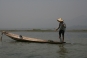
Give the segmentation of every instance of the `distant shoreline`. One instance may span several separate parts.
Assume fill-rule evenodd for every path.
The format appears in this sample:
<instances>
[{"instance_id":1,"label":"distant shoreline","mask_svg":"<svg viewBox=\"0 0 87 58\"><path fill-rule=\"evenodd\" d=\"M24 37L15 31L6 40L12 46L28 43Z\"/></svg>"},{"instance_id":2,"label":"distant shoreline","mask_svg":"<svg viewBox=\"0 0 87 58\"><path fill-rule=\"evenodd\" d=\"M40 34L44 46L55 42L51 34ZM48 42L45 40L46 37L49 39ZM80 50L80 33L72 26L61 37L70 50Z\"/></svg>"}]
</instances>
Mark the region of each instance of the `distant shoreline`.
<instances>
[{"instance_id":1,"label":"distant shoreline","mask_svg":"<svg viewBox=\"0 0 87 58\"><path fill-rule=\"evenodd\" d=\"M3 31L11 31L12 32L21 31L34 32L57 32L54 30L45 30L35 29L33 30L0 30L0 32ZM66 30L66 32L87 32L87 30Z\"/></svg>"}]
</instances>

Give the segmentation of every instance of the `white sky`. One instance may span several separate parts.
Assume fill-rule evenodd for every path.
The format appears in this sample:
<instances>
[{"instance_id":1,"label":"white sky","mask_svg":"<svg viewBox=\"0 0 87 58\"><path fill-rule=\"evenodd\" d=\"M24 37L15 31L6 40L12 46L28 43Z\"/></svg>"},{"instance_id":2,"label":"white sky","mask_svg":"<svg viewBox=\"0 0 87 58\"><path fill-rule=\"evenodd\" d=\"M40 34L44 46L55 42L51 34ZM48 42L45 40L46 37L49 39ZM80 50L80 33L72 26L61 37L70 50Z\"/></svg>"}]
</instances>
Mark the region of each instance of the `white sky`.
<instances>
[{"instance_id":1,"label":"white sky","mask_svg":"<svg viewBox=\"0 0 87 58\"><path fill-rule=\"evenodd\" d=\"M56 20L61 17L65 22L67 26L68 27L82 25L80 26L85 26L87 25L86 21L87 23L87 0L0 0L0 28L57 28L58 26L58 22Z\"/></svg>"}]
</instances>

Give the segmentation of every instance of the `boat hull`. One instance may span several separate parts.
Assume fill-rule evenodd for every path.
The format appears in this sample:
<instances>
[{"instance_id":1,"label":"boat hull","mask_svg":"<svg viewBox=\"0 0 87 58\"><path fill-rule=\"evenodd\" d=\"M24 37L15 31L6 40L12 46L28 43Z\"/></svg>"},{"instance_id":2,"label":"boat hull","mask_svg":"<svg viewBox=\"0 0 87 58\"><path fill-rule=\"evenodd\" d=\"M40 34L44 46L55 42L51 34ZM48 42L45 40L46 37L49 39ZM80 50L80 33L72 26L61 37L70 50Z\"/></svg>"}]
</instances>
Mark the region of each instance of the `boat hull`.
<instances>
[{"instance_id":1,"label":"boat hull","mask_svg":"<svg viewBox=\"0 0 87 58\"><path fill-rule=\"evenodd\" d=\"M20 35L14 34L9 32L3 31L3 35L4 34L14 40L22 42L32 42L39 43L43 43L56 44L62 44L67 42L61 42L50 40L46 40L34 38L27 37Z\"/></svg>"}]
</instances>

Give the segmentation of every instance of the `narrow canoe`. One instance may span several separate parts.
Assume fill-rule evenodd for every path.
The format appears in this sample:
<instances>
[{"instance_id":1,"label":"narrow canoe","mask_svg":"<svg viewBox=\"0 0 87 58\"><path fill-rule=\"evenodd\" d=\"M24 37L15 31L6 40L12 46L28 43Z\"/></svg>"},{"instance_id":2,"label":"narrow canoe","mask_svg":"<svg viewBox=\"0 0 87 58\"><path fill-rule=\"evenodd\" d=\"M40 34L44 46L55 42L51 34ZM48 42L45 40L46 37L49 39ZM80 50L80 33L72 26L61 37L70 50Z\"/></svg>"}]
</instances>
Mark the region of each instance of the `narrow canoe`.
<instances>
[{"instance_id":1,"label":"narrow canoe","mask_svg":"<svg viewBox=\"0 0 87 58\"><path fill-rule=\"evenodd\" d=\"M3 31L2 33L7 36L11 38L12 39L17 40L15 41L27 42L31 42L40 43L44 43L57 44L62 44L66 42L61 42L50 40L46 40L34 38L27 37L20 35L14 34L9 32Z\"/></svg>"}]
</instances>

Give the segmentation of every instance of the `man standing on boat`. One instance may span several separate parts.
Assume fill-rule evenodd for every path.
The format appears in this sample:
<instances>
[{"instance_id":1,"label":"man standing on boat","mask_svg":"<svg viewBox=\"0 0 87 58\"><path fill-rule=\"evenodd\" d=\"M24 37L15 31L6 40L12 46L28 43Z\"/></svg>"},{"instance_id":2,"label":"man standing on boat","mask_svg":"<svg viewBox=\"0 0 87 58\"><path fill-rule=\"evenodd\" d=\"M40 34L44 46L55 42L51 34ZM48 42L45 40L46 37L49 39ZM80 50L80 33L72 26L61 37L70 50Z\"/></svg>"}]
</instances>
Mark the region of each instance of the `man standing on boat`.
<instances>
[{"instance_id":1,"label":"man standing on boat","mask_svg":"<svg viewBox=\"0 0 87 58\"><path fill-rule=\"evenodd\" d=\"M57 29L56 28L56 32L59 28L59 36L60 42L64 42L64 34L66 27L66 23L65 25L64 20L61 19L63 18L60 18L56 20L59 22L59 25ZM62 39L61 37L62 34Z\"/></svg>"}]
</instances>

